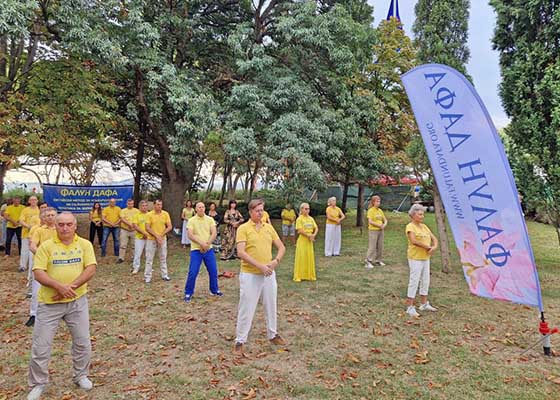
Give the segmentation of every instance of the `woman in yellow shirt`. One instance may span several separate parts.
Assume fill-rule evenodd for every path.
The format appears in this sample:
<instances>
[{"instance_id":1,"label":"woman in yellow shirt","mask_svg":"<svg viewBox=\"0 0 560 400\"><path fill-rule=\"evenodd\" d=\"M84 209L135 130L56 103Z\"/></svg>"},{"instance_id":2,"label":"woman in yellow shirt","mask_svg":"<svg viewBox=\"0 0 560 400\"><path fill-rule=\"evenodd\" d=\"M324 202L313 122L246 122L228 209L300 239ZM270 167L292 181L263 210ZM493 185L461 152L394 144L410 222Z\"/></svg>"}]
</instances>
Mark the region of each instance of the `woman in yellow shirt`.
<instances>
[{"instance_id":1,"label":"woman in yellow shirt","mask_svg":"<svg viewBox=\"0 0 560 400\"><path fill-rule=\"evenodd\" d=\"M318 227L314 219L309 215L310 207L308 203L302 203L300 206L300 215L296 220L296 229L299 235L297 240L295 258L293 277L293 281L300 282L301 280L305 280L316 281L314 249L313 242L315 241L318 231Z\"/></svg>"},{"instance_id":2,"label":"woman in yellow shirt","mask_svg":"<svg viewBox=\"0 0 560 400\"><path fill-rule=\"evenodd\" d=\"M427 299L430 281L430 258L438 245L437 239L423 222L424 218L424 207L418 204L414 204L409 211L411 221L406 227L406 233L408 244L407 255L410 271L407 295L407 313L411 316L418 317L419 315L415 308L414 303L419 284L421 286L419 291L421 300L420 311L438 311L435 307L431 306Z\"/></svg>"},{"instance_id":3,"label":"woman in yellow shirt","mask_svg":"<svg viewBox=\"0 0 560 400\"><path fill-rule=\"evenodd\" d=\"M325 257L334 256L339 256L341 248L341 223L346 217L342 210L336 206L336 197L330 197L327 202L328 206L326 209L326 214L325 245Z\"/></svg>"},{"instance_id":4,"label":"woman in yellow shirt","mask_svg":"<svg viewBox=\"0 0 560 400\"><path fill-rule=\"evenodd\" d=\"M368 247L365 267L368 269L372 269L376 263L381 266L385 266L382 259L384 236L384 230L387 224L387 220L383 212L380 208L381 200L380 196L375 195L370 199L369 206L367 213L368 227Z\"/></svg>"},{"instance_id":5,"label":"woman in yellow shirt","mask_svg":"<svg viewBox=\"0 0 560 400\"><path fill-rule=\"evenodd\" d=\"M182 231L181 244L185 247L191 244L191 242L188 236L187 228L187 224L189 219L194 216L195 212L190 199L185 202L185 206L182 210L181 219L182 217Z\"/></svg>"},{"instance_id":6,"label":"woman in yellow shirt","mask_svg":"<svg viewBox=\"0 0 560 400\"><path fill-rule=\"evenodd\" d=\"M95 202L92 207L89 213L90 228L89 233L89 241L93 244L95 239L95 235L97 234L99 245L101 245L103 235L102 214L102 208L100 202Z\"/></svg>"}]
</instances>

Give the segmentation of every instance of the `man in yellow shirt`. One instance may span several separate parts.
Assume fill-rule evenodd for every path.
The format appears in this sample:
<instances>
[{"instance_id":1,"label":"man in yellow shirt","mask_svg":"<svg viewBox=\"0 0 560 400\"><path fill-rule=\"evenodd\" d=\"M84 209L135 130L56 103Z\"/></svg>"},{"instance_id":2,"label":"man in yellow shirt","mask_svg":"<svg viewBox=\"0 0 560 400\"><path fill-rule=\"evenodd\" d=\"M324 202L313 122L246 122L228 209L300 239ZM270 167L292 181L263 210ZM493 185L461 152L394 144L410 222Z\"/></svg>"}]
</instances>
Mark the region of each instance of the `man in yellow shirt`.
<instances>
[{"instance_id":1,"label":"man in yellow shirt","mask_svg":"<svg viewBox=\"0 0 560 400\"><path fill-rule=\"evenodd\" d=\"M297 218L296 213L291 204L288 203L281 213L282 225L282 239L284 244L289 236L292 243L295 244L295 222Z\"/></svg>"},{"instance_id":2,"label":"man in yellow shirt","mask_svg":"<svg viewBox=\"0 0 560 400\"><path fill-rule=\"evenodd\" d=\"M155 200L154 205L154 209L148 215L146 223L146 232L150 234L146 243L146 256L145 279L145 283L151 283L153 260L157 249L159 249L159 257L161 273L161 278L165 281L170 281L167 266L167 233L173 229L169 213L163 210L163 204L162 200Z\"/></svg>"},{"instance_id":3,"label":"man in yellow shirt","mask_svg":"<svg viewBox=\"0 0 560 400\"><path fill-rule=\"evenodd\" d=\"M88 240L81 238L76 234L77 222L72 213L64 212L56 216L56 237L46 241L40 245L35 256L33 269L35 278L41 285L38 296L39 304L33 333L31 355L29 367L29 385L31 389L27 400L39 399L49 379L48 363L50 359L52 343L60 321L64 319L72 336L73 380L81 389L90 390L94 384L87 378L91 355L91 347L89 325L89 310L87 298L87 283L95 273L97 263L92 245Z\"/></svg>"},{"instance_id":4,"label":"man in yellow shirt","mask_svg":"<svg viewBox=\"0 0 560 400\"><path fill-rule=\"evenodd\" d=\"M27 270L28 267L32 269L32 260L31 253L29 249L29 231L34 225L39 223L39 213L38 200L36 196L30 196L28 200L29 206L24 208L21 212L19 222L22 228L21 235L21 248L20 265L18 271L22 272Z\"/></svg>"},{"instance_id":5,"label":"man in yellow shirt","mask_svg":"<svg viewBox=\"0 0 560 400\"><path fill-rule=\"evenodd\" d=\"M120 229L120 239L119 256L117 262L117 264L124 262L128 245L129 240L134 244L136 233L132 222L134 217L139 211L138 209L134 207L134 200L128 199L126 208L120 211L120 222L121 220Z\"/></svg>"},{"instance_id":6,"label":"man in yellow shirt","mask_svg":"<svg viewBox=\"0 0 560 400\"><path fill-rule=\"evenodd\" d=\"M190 218L187 224L188 237L191 241L190 262L188 276L186 281L184 302L189 303L194 293L196 280L200 269L201 263L204 261L209 277L209 288L212 295L217 296L223 296L222 292L220 292L218 282L218 273L216 259L212 244L216 237L217 233L215 222L213 218L205 214L205 206L204 202L197 202L195 207L196 215Z\"/></svg>"},{"instance_id":7,"label":"man in yellow shirt","mask_svg":"<svg viewBox=\"0 0 560 400\"><path fill-rule=\"evenodd\" d=\"M102 257L106 256L106 252L107 240L110 233L113 239L114 253L115 257L119 255L119 241L120 229L119 224L121 220L120 217L121 208L116 205L116 199L112 198L109 201L109 205L102 210L103 233L103 237L101 247L101 255Z\"/></svg>"},{"instance_id":8,"label":"man in yellow shirt","mask_svg":"<svg viewBox=\"0 0 560 400\"><path fill-rule=\"evenodd\" d=\"M132 267L132 274L138 274L141 264L141 257L144 250L146 246L146 242L151 236L146 230L146 223L148 219L148 205L147 201L143 200L139 204L139 212L135 214L132 220L133 224L136 234L135 234L134 257Z\"/></svg>"},{"instance_id":9,"label":"man in yellow shirt","mask_svg":"<svg viewBox=\"0 0 560 400\"><path fill-rule=\"evenodd\" d=\"M46 207L41 210L40 216L41 225L33 227L30 232L30 242L29 247L32 254L35 255L39 246L43 243L50 239L53 239L56 235L56 225L55 227L56 210L51 207ZM33 326L35 321L38 305L38 292L41 285L37 280L33 279L33 273L30 278L31 286L31 294L30 315L29 320L24 324L27 326Z\"/></svg>"},{"instance_id":10,"label":"man in yellow shirt","mask_svg":"<svg viewBox=\"0 0 560 400\"><path fill-rule=\"evenodd\" d=\"M14 235L16 236L18 245L18 251L21 256L21 251L22 243L21 236L22 228L20 224L20 217L22 212L25 207L21 203L21 199L18 197L14 197L12 200L12 204L6 207L3 216L7 222L7 228L5 249L5 253L8 257L11 253L11 243Z\"/></svg>"},{"instance_id":11,"label":"man in yellow shirt","mask_svg":"<svg viewBox=\"0 0 560 400\"><path fill-rule=\"evenodd\" d=\"M247 340L256 308L261 295L267 327L267 336L271 343L282 346L286 342L277 334L277 285L275 271L285 253L285 247L271 224L262 224L262 215L264 208L264 202L258 198L250 202L248 206L250 216L250 220L238 228L236 238L238 256L241 260L241 269L239 277L240 287L240 296L236 332L236 341L234 351L240 355L243 351L243 347ZM272 244L278 249L276 257L272 259Z\"/></svg>"}]
</instances>

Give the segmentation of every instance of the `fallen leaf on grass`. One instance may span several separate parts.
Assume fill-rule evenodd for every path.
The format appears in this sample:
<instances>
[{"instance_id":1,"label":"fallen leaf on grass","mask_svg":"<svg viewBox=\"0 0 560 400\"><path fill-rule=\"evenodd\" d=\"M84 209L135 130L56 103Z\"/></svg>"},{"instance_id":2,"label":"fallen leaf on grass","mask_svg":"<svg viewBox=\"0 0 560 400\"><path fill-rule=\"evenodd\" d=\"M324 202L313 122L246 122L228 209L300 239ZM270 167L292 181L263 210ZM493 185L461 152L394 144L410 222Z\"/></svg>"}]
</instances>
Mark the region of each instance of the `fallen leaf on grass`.
<instances>
[{"instance_id":1,"label":"fallen leaf on grass","mask_svg":"<svg viewBox=\"0 0 560 400\"><path fill-rule=\"evenodd\" d=\"M557 377L553 375L552 375L548 377L547 376L547 380L559 385L560 385L560 377ZM526 377L525 379L527 379Z\"/></svg>"},{"instance_id":2,"label":"fallen leaf on grass","mask_svg":"<svg viewBox=\"0 0 560 400\"><path fill-rule=\"evenodd\" d=\"M428 386L431 389L435 389L442 388L443 386L442 384L438 384L431 381L429 381Z\"/></svg>"},{"instance_id":3,"label":"fallen leaf on grass","mask_svg":"<svg viewBox=\"0 0 560 400\"><path fill-rule=\"evenodd\" d=\"M428 358L428 351L422 351L424 352L417 353L415 356L415 364L426 364L430 361Z\"/></svg>"},{"instance_id":4,"label":"fallen leaf on grass","mask_svg":"<svg viewBox=\"0 0 560 400\"><path fill-rule=\"evenodd\" d=\"M347 359L357 364L361 363L361 360L352 354L350 353L349 352L346 356Z\"/></svg>"},{"instance_id":5,"label":"fallen leaf on grass","mask_svg":"<svg viewBox=\"0 0 560 400\"><path fill-rule=\"evenodd\" d=\"M243 400L248 400L257 398L256 397L256 390L253 388L251 388L248 392L242 393L244 397L243 396Z\"/></svg>"}]
</instances>

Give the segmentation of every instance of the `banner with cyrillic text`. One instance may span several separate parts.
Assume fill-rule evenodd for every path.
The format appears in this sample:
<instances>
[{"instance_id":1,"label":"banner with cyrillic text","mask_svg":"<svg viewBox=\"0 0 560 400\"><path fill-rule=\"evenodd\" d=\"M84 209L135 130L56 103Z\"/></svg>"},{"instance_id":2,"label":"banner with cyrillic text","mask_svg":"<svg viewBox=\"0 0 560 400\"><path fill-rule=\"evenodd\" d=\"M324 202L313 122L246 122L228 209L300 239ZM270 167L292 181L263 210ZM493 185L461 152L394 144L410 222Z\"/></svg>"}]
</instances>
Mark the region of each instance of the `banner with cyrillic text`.
<instances>
[{"instance_id":1,"label":"banner with cyrillic text","mask_svg":"<svg viewBox=\"0 0 560 400\"><path fill-rule=\"evenodd\" d=\"M402 79L424 142L434 176L441 195L458 250L465 277L472 293L479 296L534 306L542 310L542 297L538 275L514 179L501 141L482 101L471 84L462 74L447 66L435 64L428 64L417 67L403 75Z\"/></svg>"},{"instance_id":2,"label":"banner with cyrillic text","mask_svg":"<svg viewBox=\"0 0 560 400\"><path fill-rule=\"evenodd\" d=\"M133 198L133 186L83 186L57 185L43 184L43 197L45 202L59 211L70 211L74 213L88 213L96 202L100 203L102 207L106 207L113 197L116 201L116 205L125 209L127 200Z\"/></svg>"}]
</instances>

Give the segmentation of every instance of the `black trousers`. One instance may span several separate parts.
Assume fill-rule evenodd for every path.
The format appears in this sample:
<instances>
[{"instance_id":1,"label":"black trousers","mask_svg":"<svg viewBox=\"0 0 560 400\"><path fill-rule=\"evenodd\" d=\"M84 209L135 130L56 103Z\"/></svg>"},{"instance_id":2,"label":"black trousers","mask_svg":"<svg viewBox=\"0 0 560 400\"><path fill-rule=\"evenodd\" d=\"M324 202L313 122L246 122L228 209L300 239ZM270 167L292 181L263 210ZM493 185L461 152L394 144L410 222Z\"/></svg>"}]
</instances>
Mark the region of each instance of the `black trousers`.
<instances>
[{"instance_id":1,"label":"black trousers","mask_svg":"<svg viewBox=\"0 0 560 400\"><path fill-rule=\"evenodd\" d=\"M17 239L18 247L18 254L21 255L21 245L22 247L21 239L21 235L22 227L12 228L7 228L6 238L5 253L6 255L10 255L11 249L11 244L13 236L15 235Z\"/></svg>"},{"instance_id":2,"label":"black trousers","mask_svg":"<svg viewBox=\"0 0 560 400\"><path fill-rule=\"evenodd\" d=\"M89 241L93 244L95 239L95 235L97 234L98 240L99 245L101 246L103 233L103 226L102 224L98 226L94 222L90 222L89 239Z\"/></svg>"}]
</instances>

